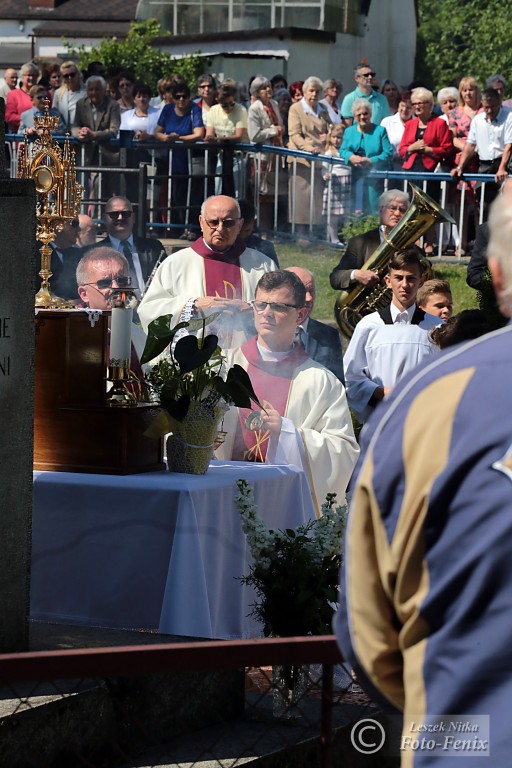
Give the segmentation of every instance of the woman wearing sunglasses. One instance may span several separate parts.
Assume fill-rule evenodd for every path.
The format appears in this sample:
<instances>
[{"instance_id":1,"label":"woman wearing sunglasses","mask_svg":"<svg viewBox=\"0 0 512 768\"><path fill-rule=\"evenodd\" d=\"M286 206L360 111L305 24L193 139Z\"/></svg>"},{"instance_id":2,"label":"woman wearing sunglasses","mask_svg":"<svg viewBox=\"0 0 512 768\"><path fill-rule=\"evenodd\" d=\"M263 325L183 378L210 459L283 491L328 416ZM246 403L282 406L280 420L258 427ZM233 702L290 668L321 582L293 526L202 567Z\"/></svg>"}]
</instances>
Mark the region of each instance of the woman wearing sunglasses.
<instances>
[{"instance_id":1,"label":"woman wearing sunglasses","mask_svg":"<svg viewBox=\"0 0 512 768\"><path fill-rule=\"evenodd\" d=\"M75 116L77 102L87 95L81 73L74 62L70 61L66 61L60 66L61 79L62 85L55 92L53 96L53 107L59 111L63 117L65 124L67 130L71 130Z\"/></svg>"},{"instance_id":2,"label":"woman wearing sunglasses","mask_svg":"<svg viewBox=\"0 0 512 768\"><path fill-rule=\"evenodd\" d=\"M42 85L34 85L29 91L29 95L32 100L33 107L21 113L19 133L24 134L25 132L30 139L34 139L41 134L42 130L35 127L34 120L36 116L41 117L45 115L44 106L44 101L50 102L46 87ZM63 118L59 111L54 108L49 108L49 115L55 117L59 118L58 128L51 132L55 135L64 135L66 128Z\"/></svg>"},{"instance_id":3,"label":"woman wearing sunglasses","mask_svg":"<svg viewBox=\"0 0 512 768\"><path fill-rule=\"evenodd\" d=\"M170 169L172 224L179 226L174 235L188 239L184 227L187 220L187 207L189 177L194 175L194 163L196 159L192 151L174 144L178 141L192 143L203 139L205 132L201 111L198 105L192 102L190 89L186 83L180 82L171 86L172 102L164 106L159 117L155 135L158 140L171 145L170 167L166 156L165 162L159 161L159 171L167 175ZM191 179L189 220L196 221L202 196L202 178L195 184L196 179ZM162 207L167 207L167 185L162 184L160 199ZM201 155L198 160L203 160Z\"/></svg>"}]
</instances>

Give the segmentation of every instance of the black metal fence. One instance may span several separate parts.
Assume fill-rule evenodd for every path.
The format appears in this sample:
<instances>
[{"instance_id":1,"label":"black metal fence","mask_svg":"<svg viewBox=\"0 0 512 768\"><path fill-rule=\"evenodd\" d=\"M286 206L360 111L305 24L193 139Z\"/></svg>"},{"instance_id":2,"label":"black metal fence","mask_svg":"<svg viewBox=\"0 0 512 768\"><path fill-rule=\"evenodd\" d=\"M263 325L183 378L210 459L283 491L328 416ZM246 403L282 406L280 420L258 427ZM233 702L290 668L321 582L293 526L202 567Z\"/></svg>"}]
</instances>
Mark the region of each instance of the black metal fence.
<instances>
[{"instance_id":1,"label":"black metal fence","mask_svg":"<svg viewBox=\"0 0 512 768\"><path fill-rule=\"evenodd\" d=\"M363 755L354 747L352 729L363 718L379 718L377 710L344 668L333 636L240 641L183 642L110 648L93 648L0 655L1 726L0 737L1 765L11 768L133 767L192 766L290 765L295 764L325 768L357 764Z\"/></svg>"}]
</instances>

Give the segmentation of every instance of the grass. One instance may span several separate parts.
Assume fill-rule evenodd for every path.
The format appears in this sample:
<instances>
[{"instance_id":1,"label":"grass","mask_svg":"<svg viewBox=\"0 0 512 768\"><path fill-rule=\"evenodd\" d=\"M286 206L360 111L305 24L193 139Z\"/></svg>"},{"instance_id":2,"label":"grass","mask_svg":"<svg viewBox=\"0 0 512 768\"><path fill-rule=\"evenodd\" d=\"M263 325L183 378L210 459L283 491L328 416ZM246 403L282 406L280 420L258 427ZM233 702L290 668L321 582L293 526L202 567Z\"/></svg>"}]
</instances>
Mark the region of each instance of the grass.
<instances>
[{"instance_id":1,"label":"grass","mask_svg":"<svg viewBox=\"0 0 512 768\"><path fill-rule=\"evenodd\" d=\"M317 294L313 316L317 319L327 321L334 321L334 307L338 292L330 287L329 278L330 273L340 260L342 252L336 249L311 245L303 245L276 244L281 269L291 266L300 266L309 269L315 276ZM434 263L435 276L449 281L451 286L454 303L454 312L458 312L464 309L477 308L476 292L466 284L466 265Z\"/></svg>"}]
</instances>

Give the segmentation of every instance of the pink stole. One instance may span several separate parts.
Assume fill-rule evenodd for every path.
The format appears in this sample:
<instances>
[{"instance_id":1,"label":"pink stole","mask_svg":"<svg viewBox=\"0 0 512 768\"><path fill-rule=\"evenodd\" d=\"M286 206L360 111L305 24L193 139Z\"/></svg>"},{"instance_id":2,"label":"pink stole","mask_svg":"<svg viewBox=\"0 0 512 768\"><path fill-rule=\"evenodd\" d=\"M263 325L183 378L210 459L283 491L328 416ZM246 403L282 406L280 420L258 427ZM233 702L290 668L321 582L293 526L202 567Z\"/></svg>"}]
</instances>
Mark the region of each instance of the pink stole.
<instances>
[{"instance_id":1,"label":"pink stole","mask_svg":"<svg viewBox=\"0 0 512 768\"><path fill-rule=\"evenodd\" d=\"M215 251L208 248L204 242L203 238L198 238L190 248L203 257L205 281L205 296L215 296L230 299L243 299L242 275L240 265L240 256L245 249L245 245L238 239L231 248L224 252Z\"/></svg>"},{"instance_id":2,"label":"pink stole","mask_svg":"<svg viewBox=\"0 0 512 768\"><path fill-rule=\"evenodd\" d=\"M281 416L285 416L292 382L295 369L305 361L308 357L301 345L295 346L285 358L278 362L267 362L262 359L257 346L256 337L252 337L247 343L242 346L241 350L248 362L247 370L256 395L264 408L271 408L277 411ZM265 428L254 430L245 429L245 421L251 410L240 408L238 414L238 424L233 449L232 459L264 463L266 457L270 436L269 430Z\"/></svg>"}]
</instances>

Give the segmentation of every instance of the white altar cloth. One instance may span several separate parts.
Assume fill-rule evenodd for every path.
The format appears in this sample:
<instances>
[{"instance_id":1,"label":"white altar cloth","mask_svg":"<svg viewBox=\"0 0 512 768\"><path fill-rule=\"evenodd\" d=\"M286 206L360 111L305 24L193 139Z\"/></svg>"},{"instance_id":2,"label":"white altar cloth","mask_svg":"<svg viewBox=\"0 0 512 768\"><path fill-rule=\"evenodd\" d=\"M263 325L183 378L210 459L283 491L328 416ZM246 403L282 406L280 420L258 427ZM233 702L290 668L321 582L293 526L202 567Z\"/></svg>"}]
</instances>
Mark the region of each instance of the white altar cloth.
<instances>
[{"instance_id":1,"label":"white altar cloth","mask_svg":"<svg viewBox=\"0 0 512 768\"><path fill-rule=\"evenodd\" d=\"M294 527L315 517L306 477L297 467L214 461L205 476L158 472L120 476L34 471L33 536L31 591L31 617L39 620L116 628L157 630L163 633L205 638L230 639L260 636L262 627L248 614L255 597L253 590L235 579L248 573L251 558L233 501L237 479L243 478L253 485L260 514L271 528Z\"/></svg>"}]
</instances>

